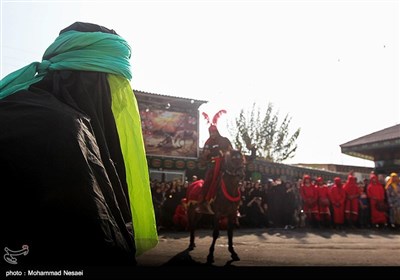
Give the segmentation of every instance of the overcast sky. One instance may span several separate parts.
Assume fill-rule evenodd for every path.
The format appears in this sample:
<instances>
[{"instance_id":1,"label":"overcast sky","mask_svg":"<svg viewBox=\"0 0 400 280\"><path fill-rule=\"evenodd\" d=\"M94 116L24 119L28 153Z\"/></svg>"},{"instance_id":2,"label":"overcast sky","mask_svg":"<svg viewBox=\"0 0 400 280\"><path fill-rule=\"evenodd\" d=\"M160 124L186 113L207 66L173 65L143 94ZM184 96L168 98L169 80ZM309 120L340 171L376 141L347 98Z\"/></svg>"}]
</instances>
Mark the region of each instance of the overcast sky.
<instances>
[{"instance_id":1,"label":"overcast sky","mask_svg":"<svg viewBox=\"0 0 400 280\"><path fill-rule=\"evenodd\" d=\"M241 108L249 108L255 100L261 107L271 102L282 115L289 114L292 118L292 129L301 128L296 156L287 163L329 163L370 166L374 163L341 154L339 145L378 130L400 123L399 49L399 1L158 1L1 1L1 78L6 75L34 61L40 61L45 50L58 35L59 31L76 21L91 22L113 29L128 41L133 51L131 62L133 74L132 87L141 91L210 101L199 109L212 115L220 109L225 109L229 112L222 117L219 125L222 133L226 134L225 125L236 117ZM200 141L202 145L208 136L206 122L201 118Z\"/></svg>"}]
</instances>

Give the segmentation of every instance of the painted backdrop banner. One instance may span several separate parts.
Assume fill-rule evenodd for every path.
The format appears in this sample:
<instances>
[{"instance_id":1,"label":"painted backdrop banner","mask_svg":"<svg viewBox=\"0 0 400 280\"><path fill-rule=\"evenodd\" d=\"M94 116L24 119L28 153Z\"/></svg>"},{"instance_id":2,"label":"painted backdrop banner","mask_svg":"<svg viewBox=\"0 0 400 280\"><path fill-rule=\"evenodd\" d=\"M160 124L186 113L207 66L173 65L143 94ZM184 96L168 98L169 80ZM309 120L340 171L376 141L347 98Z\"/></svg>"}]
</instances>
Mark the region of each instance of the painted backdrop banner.
<instances>
[{"instance_id":1,"label":"painted backdrop banner","mask_svg":"<svg viewBox=\"0 0 400 280\"><path fill-rule=\"evenodd\" d=\"M144 136L145 148L148 155L166 156L177 157L191 157L196 158L198 154L198 119L197 112L195 116L188 113L157 109L155 110L142 110L141 112L142 129Z\"/></svg>"}]
</instances>

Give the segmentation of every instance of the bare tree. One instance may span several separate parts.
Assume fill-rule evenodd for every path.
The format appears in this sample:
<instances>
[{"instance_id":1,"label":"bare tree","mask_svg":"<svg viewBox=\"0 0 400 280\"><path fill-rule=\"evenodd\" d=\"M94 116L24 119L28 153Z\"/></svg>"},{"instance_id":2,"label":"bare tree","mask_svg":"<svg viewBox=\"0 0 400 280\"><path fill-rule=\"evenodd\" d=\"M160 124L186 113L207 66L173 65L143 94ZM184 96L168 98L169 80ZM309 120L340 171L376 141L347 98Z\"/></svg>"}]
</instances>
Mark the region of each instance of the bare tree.
<instances>
[{"instance_id":1,"label":"bare tree","mask_svg":"<svg viewBox=\"0 0 400 280\"><path fill-rule=\"evenodd\" d=\"M273 112L273 105L269 103L264 113L254 102L251 109L246 111L242 109L239 115L235 120L234 124L229 125L228 129L233 138L233 142L237 148L241 148L245 152L250 152L255 146L257 151L257 156L273 162L280 162L293 157L297 148L296 141L300 133L300 127L291 135L289 135L289 126L292 118L287 114L281 123L279 120L279 112Z\"/></svg>"}]
</instances>

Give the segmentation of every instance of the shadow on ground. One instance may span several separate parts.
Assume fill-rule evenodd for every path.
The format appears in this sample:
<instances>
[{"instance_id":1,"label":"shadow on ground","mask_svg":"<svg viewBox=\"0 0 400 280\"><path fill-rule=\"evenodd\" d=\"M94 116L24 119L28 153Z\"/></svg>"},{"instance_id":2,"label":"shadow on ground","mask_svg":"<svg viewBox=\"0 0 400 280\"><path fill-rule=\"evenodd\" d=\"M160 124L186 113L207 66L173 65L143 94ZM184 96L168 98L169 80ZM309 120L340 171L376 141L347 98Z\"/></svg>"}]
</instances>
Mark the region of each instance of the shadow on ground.
<instances>
[{"instance_id":1,"label":"shadow on ground","mask_svg":"<svg viewBox=\"0 0 400 280\"><path fill-rule=\"evenodd\" d=\"M340 230L332 229L298 228L291 230L286 230L282 228L264 228L260 229L244 228L234 229L234 237L238 237L248 235L255 235L262 239L267 239L268 236L282 236L288 239L294 238L295 239L303 239L311 234L319 236L329 240L334 235L338 235L345 237L349 234L359 235L367 238L371 238L376 235L378 235L388 239L391 239L400 234L400 230L380 229L347 229L347 228ZM159 236L174 239L180 239L185 236L189 237L189 232L185 231L164 231L159 233ZM196 231L196 238L203 238L212 236L212 229L200 229ZM220 236L227 236L226 230L220 230Z\"/></svg>"},{"instance_id":2,"label":"shadow on ground","mask_svg":"<svg viewBox=\"0 0 400 280\"><path fill-rule=\"evenodd\" d=\"M190 251L189 249L185 249L185 250L177 254L165 263L161 265L161 267L176 266L194 266L198 267L201 266L209 268L215 267L217 266L212 265L212 264L199 262L194 260L190 255ZM233 260L228 260L224 266L225 267L234 267L233 262L236 262Z\"/></svg>"}]
</instances>

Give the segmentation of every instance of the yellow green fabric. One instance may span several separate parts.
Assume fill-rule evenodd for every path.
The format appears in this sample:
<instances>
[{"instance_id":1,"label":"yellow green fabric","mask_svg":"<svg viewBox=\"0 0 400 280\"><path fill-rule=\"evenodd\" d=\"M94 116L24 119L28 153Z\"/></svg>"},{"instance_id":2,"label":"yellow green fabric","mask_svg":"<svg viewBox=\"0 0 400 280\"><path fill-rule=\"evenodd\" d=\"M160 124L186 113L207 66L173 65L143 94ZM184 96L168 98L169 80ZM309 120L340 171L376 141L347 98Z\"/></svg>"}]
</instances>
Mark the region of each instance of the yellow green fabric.
<instances>
[{"instance_id":1,"label":"yellow green fabric","mask_svg":"<svg viewBox=\"0 0 400 280\"><path fill-rule=\"evenodd\" d=\"M158 237L150 187L150 183L147 162L142 134L141 121L137 102L132 89L127 79L118 75L109 74L108 77L112 98L112 108L118 132L125 165L131 212L132 212L135 237L136 251L137 256L150 249L156 246L158 242Z\"/></svg>"}]
</instances>

